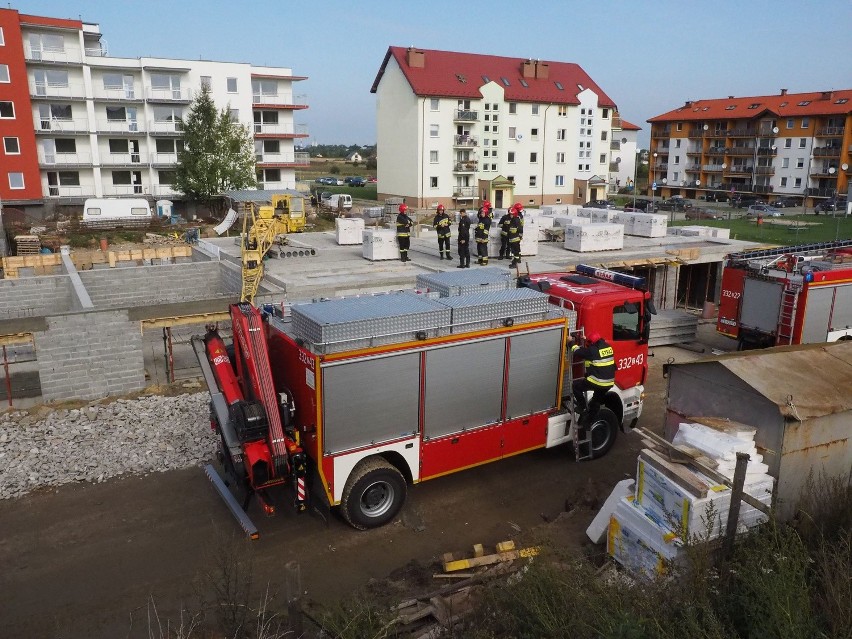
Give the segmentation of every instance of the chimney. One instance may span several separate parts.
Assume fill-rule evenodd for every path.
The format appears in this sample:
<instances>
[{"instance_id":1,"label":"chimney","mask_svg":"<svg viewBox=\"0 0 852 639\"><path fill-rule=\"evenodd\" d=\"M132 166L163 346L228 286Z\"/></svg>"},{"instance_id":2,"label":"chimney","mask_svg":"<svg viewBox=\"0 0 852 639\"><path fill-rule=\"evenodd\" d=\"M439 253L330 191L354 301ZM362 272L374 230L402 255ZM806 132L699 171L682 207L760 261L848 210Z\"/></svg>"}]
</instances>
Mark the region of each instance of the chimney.
<instances>
[{"instance_id":1,"label":"chimney","mask_svg":"<svg viewBox=\"0 0 852 639\"><path fill-rule=\"evenodd\" d=\"M729 94L728 99L734 99L735 96L731 95L730 96Z\"/></svg>"},{"instance_id":2,"label":"chimney","mask_svg":"<svg viewBox=\"0 0 852 639\"><path fill-rule=\"evenodd\" d=\"M535 78L535 63L532 59L528 59L522 63L522 78Z\"/></svg>"},{"instance_id":3,"label":"chimney","mask_svg":"<svg viewBox=\"0 0 852 639\"><path fill-rule=\"evenodd\" d=\"M407 50L407 63L410 68L425 68L425 52L410 46Z\"/></svg>"},{"instance_id":4,"label":"chimney","mask_svg":"<svg viewBox=\"0 0 852 639\"><path fill-rule=\"evenodd\" d=\"M535 70L536 68L535 77L538 79L547 79L549 75L549 64L537 60Z\"/></svg>"},{"instance_id":5,"label":"chimney","mask_svg":"<svg viewBox=\"0 0 852 639\"><path fill-rule=\"evenodd\" d=\"M824 100L831 100L833 96L833 91L823 91L821 94L821 99Z\"/></svg>"},{"instance_id":6,"label":"chimney","mask_svg":"<svg viewBox=\"0 0 852 639\"><path fill-rule=\"evenodd\" d=\"M685 101L684 107L691 107L693 103L694 102L690 100L686 100L688 101Z\"/></svg>"},{"instance_id":7,"label":"chimney","mask_svg":"<svg viewBox=\"0 0 852 639\"><path fill-rule=\"evenodd\" d=\"M783 96L784 96L787 94L787 90L786 88L782 88L780 91L780 95Z\"/></svg>"}]
</instances>

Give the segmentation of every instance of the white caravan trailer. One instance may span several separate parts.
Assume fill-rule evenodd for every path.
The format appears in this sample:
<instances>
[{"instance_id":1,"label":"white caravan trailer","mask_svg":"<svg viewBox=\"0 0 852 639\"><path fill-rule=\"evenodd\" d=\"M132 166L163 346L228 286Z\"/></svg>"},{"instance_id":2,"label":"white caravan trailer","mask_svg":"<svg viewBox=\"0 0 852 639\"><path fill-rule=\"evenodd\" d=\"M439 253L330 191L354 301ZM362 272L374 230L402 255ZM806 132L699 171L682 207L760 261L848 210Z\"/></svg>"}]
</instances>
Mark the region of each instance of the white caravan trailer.
<instances>
[{"instance_id":1,"label":"white caravan trailer","mask_svg":"<svg viewBox=\"0 0 852 639\"><path fill-rule=\"evenodd\" d=\"M85 201L82 221L84 226L108 227L146 225L152 221L152 213L150 205L146 199L142 198L90 198Z\"/></svg>"}]
</instances>

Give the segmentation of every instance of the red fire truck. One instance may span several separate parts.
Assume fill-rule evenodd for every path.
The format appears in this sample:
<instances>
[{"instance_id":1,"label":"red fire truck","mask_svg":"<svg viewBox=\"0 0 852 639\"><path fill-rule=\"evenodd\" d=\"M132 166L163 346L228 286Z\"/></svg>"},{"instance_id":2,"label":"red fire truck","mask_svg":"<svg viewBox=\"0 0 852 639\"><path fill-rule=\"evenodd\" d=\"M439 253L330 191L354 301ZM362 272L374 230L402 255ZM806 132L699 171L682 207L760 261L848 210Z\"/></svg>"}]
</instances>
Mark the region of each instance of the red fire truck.
<instances>
[{"instance_id":1,"label":"red fire truck","mask_svg":"<svg viewBox=\"0 0 852 639\"><path fill-rule=\"evenodd\" d=\"M723 273L716 331L738 340L740 350L790 344L830 342L842 339L852 339L852 239L832 242L783 247L736 253L727 256Z\"/></svg>"},{"instance_id":2,"label":"red fire truck","mask_svg":"<svg viewBox=\"0 0 852 639\"><path fill-rule=\"evenodd\" d=\"M619 427L633 427L641 414L644 383L647 371L647 341L653 304L641 278L580 265L575 272L522 276L514 288L494 286L446 287L441 294L431 289L317 301L265 312L248 304L232 305L233 347L231 354L214 326L192 341L211 395L211 424L220 437L220 456L231 490L210 466L207 473L249 534L257 534L244 512L250 496L256 495L269 513L274 509L276 486L292 489L297 509L338 507L345 520L360 530L391 522L403 505L408 485L528 451L573 442L578 459L600 458L612 447ZM595 419L586 427L576 429L570 382L578 372L571 365L567 339L594 330L613 345L617 364L616 383ZM487 268L433 277L476 277ZM242 504L233 498L235 489L244 499Z\"/></svg>"}]
</instances>

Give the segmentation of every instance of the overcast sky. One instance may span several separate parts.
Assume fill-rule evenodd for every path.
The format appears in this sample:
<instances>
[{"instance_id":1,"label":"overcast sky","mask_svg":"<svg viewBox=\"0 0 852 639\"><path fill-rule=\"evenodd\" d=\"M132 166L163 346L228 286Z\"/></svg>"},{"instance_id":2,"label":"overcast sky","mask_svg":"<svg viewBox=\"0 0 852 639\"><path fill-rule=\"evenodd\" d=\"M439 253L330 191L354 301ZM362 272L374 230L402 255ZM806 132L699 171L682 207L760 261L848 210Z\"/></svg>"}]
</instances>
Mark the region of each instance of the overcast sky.
<instances>
[{"instance_id":1,"label":"overcast sky","mask_svg":"<svg viewBox=\"0 0 852 639\"><path fill-rule=\"evenodd\" d=\"M375 96L369 92L388 46L404 46L578 63L617 104L623 118L643 127L639 144L647 145L649 127L646 120L695 99L776 94L782 87L794 92L852 88L852 0L719 0L698 2L693 0L612 0L523 2L466 0L403 0L296 2L289 0L135 0L22 0L8 4L21 13L81 19L99 24L111 55L123 57L148 56L229 61L289 67L295 75L310 77L296 86L296 94L306 93L309 110L296 112L296 122L307 124L311 142L326 144L375 144Z\"/></svg>"}]
</instances>

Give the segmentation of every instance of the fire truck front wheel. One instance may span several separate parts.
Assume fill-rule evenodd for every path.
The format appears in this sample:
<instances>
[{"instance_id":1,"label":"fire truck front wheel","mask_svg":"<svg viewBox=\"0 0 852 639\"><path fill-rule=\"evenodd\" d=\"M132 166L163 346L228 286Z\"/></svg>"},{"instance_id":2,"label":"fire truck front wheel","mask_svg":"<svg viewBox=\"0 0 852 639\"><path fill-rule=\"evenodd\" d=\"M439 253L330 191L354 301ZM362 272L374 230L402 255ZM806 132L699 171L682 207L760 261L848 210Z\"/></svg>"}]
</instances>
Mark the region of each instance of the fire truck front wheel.
<instances>
[{"instance_id":1,"label":"fire truck front wheel","mask_svg":"<svg viewBox=\"0 0 852 639\"><path fill-rule=\"evenodd\" d=\"M401 473L392 465L381 457L371 457L360 462L354 469L345 486L340 503L341 511L347 522L354 527L361 530L381 526L393 520L403 505L406 495L406 483Z\"/></svg>"},{"instance_id":2,"label":"fire truck front wheel","mask_svg":"<svg viewBox=\"0 0 852 639\"><path fill-rule=\"evenodd\" d=\"M615 414L609 409L601 407L594 421L590 426L591 430L592 453L594 460L603 456L613 447L619 428L619 421Z\"/></svg>"}]
</instances>

